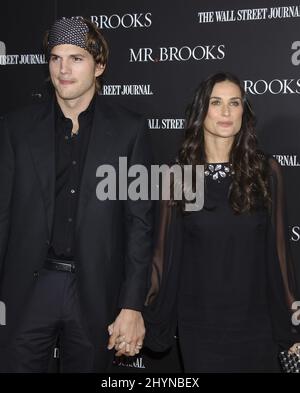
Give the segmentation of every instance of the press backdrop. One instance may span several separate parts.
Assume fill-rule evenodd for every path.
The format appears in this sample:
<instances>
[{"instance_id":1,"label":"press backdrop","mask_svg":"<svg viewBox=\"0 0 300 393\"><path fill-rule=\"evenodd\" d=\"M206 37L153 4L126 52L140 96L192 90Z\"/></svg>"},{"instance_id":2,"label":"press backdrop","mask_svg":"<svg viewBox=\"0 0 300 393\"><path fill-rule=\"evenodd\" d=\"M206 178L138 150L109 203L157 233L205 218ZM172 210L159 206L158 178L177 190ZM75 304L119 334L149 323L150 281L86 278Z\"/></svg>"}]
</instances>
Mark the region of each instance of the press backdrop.
<instances>
[{"instance_id":1,"label":"press backdrop","mask_svg":"<svg viewBox=\"0 0 300 393\"><path fill-rule=\"evenodd\" d=\"M56 0L39 1L27 0L23 2L1 2L0 11L0 115L22 105L41 99L45 93L47 67L41 44L44 33L57 17L87 17L101 27L110 47L110 54L103 91L109 100L117 102L145 115L148 121L155 161L159 163L169 162L173 160L183 135L185 108L200 80L215 72L224 70L236 73L244 82L247 93L254 106L258 119L258 130L260 143L265 150L276 157L282 166L286 181L290 242L299 277L300 273L300 208L299 203L300 187L300 113L299 109L300 79L300 3L294 0L197 0L166 0L162 1L136 0ZM165 355L144 354L129 362L122 361L116 370L129 371L181 371L176 342L174 338L174 348Z\"/></svg>"}]
</instances>

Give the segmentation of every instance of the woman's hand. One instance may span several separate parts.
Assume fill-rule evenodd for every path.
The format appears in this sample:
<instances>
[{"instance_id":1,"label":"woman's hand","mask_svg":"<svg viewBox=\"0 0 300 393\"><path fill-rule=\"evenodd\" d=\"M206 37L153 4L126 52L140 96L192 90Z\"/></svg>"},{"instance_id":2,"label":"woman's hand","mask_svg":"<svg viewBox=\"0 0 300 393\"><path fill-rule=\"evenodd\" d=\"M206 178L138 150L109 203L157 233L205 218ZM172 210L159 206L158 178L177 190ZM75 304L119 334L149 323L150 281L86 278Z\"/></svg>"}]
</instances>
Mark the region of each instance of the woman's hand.
<instances>
[{"instance_id":1,"label":"woman's hand","mask_svg":"<svg viewBox=\"0 0 300 393\"><path fill-rule=\"evenodd\" d=\"M294 345L289 348L289 352L292 353L294 353L300 356L300 343L295 343Z\"/></svg>"}]
</instances>

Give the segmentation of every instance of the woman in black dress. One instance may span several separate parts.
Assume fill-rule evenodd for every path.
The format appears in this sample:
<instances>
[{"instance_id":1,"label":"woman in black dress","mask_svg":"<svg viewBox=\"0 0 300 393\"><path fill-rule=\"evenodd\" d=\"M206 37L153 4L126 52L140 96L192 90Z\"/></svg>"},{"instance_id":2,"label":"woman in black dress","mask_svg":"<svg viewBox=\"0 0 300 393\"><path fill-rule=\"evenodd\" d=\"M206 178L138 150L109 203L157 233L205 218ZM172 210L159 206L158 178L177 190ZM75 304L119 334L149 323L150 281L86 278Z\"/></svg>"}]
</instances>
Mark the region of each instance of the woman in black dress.
<instances>
[{"instance_id":1,"label":"woman in black dress","mask_svg":"<svg viewBox=\"0 0 300 393\"><path fill-rule=\"evenodd\" d=\"M289 255L284 212L283 182L280 167L276 161L258 150L255 132L254 116L240 81L232 74L220 73L212 76L200 85L188 110L187 115L185 139L179 152L177 162L181 165L204 165L205 173L204 207L200 211L188 213L178 204L165 203L161 213L161 220L152 276L152 286L145 315L147 333L145 344L156 350L167 348L176 326L178 329L179 340L185 372L275 372L280 370L278 359L279 349L290 349L297 352L297 335L293 331L291 320L291 305L296 299L293 272Z\"/></svg>"}]
</instances>

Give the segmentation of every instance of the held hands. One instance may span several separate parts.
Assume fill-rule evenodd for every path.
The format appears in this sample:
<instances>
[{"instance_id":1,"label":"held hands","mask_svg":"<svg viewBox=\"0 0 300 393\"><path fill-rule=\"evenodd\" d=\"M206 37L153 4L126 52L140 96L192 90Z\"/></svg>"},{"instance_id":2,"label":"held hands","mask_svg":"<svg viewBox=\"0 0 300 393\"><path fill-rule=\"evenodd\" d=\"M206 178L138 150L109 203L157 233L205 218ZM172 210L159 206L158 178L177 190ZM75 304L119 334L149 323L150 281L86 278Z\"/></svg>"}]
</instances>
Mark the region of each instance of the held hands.
<instances>
[{"instance_id":1,"label":"held hands","mask_svg":"<svg viewBox=\"0 0 300 393\"><path fill-rule=\"evenodd\" d=\"M145 328L143 319L141 313L137 311L123 308L113 323L108 326L108 331L110 336L108 346L109 351L114 347L116 351L116 356L133 356L139 353L139 352L142 347L145 334Z\"/></svg>"}]
</instances>

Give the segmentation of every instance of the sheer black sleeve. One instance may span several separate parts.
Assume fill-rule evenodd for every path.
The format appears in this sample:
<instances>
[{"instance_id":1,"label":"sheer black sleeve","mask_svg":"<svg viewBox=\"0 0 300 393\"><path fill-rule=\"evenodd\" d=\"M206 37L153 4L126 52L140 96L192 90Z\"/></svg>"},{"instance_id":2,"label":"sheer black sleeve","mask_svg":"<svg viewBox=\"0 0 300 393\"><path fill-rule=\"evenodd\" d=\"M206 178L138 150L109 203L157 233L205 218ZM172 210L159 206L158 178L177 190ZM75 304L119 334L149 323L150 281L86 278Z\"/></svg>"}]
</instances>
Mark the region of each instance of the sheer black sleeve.
<instances>
[{"instance_id":1,"label":"sheer black sleeve","mask_svg":"<svg viewBox=\"0 0 300 393\"><path fill-rule=\"evenodd\" d=\"M179 283L179 277L181 265L182 235L182 230L181 213L178 208L170 206L169 200L160 202L159 222L157 236L152 265L152 271L151 284L146 301L144 313L144 318L146 329L146 335L144 345L152 350L161 352L167 349L173 344L177 326L177 295Z\"/></svg>"},{"instance_id":2,"label":"sheer black sleeve","mask_svg":"<svg viewBox=\"0 0 300 393\"><path fill-rule=\"evenodd\" d=\"M268 289L273 332L275 340L284 348L288 348L294 343L300 340L298 332L292 322L292 305L298 298L295 271L290 250L286 212L284 189L284 183L281 168L275 159L269 158L268 160L270 169L269 180L272 203L271 213L268 225L267 238L267 251Z\"/></svg>"}]
</instances>

